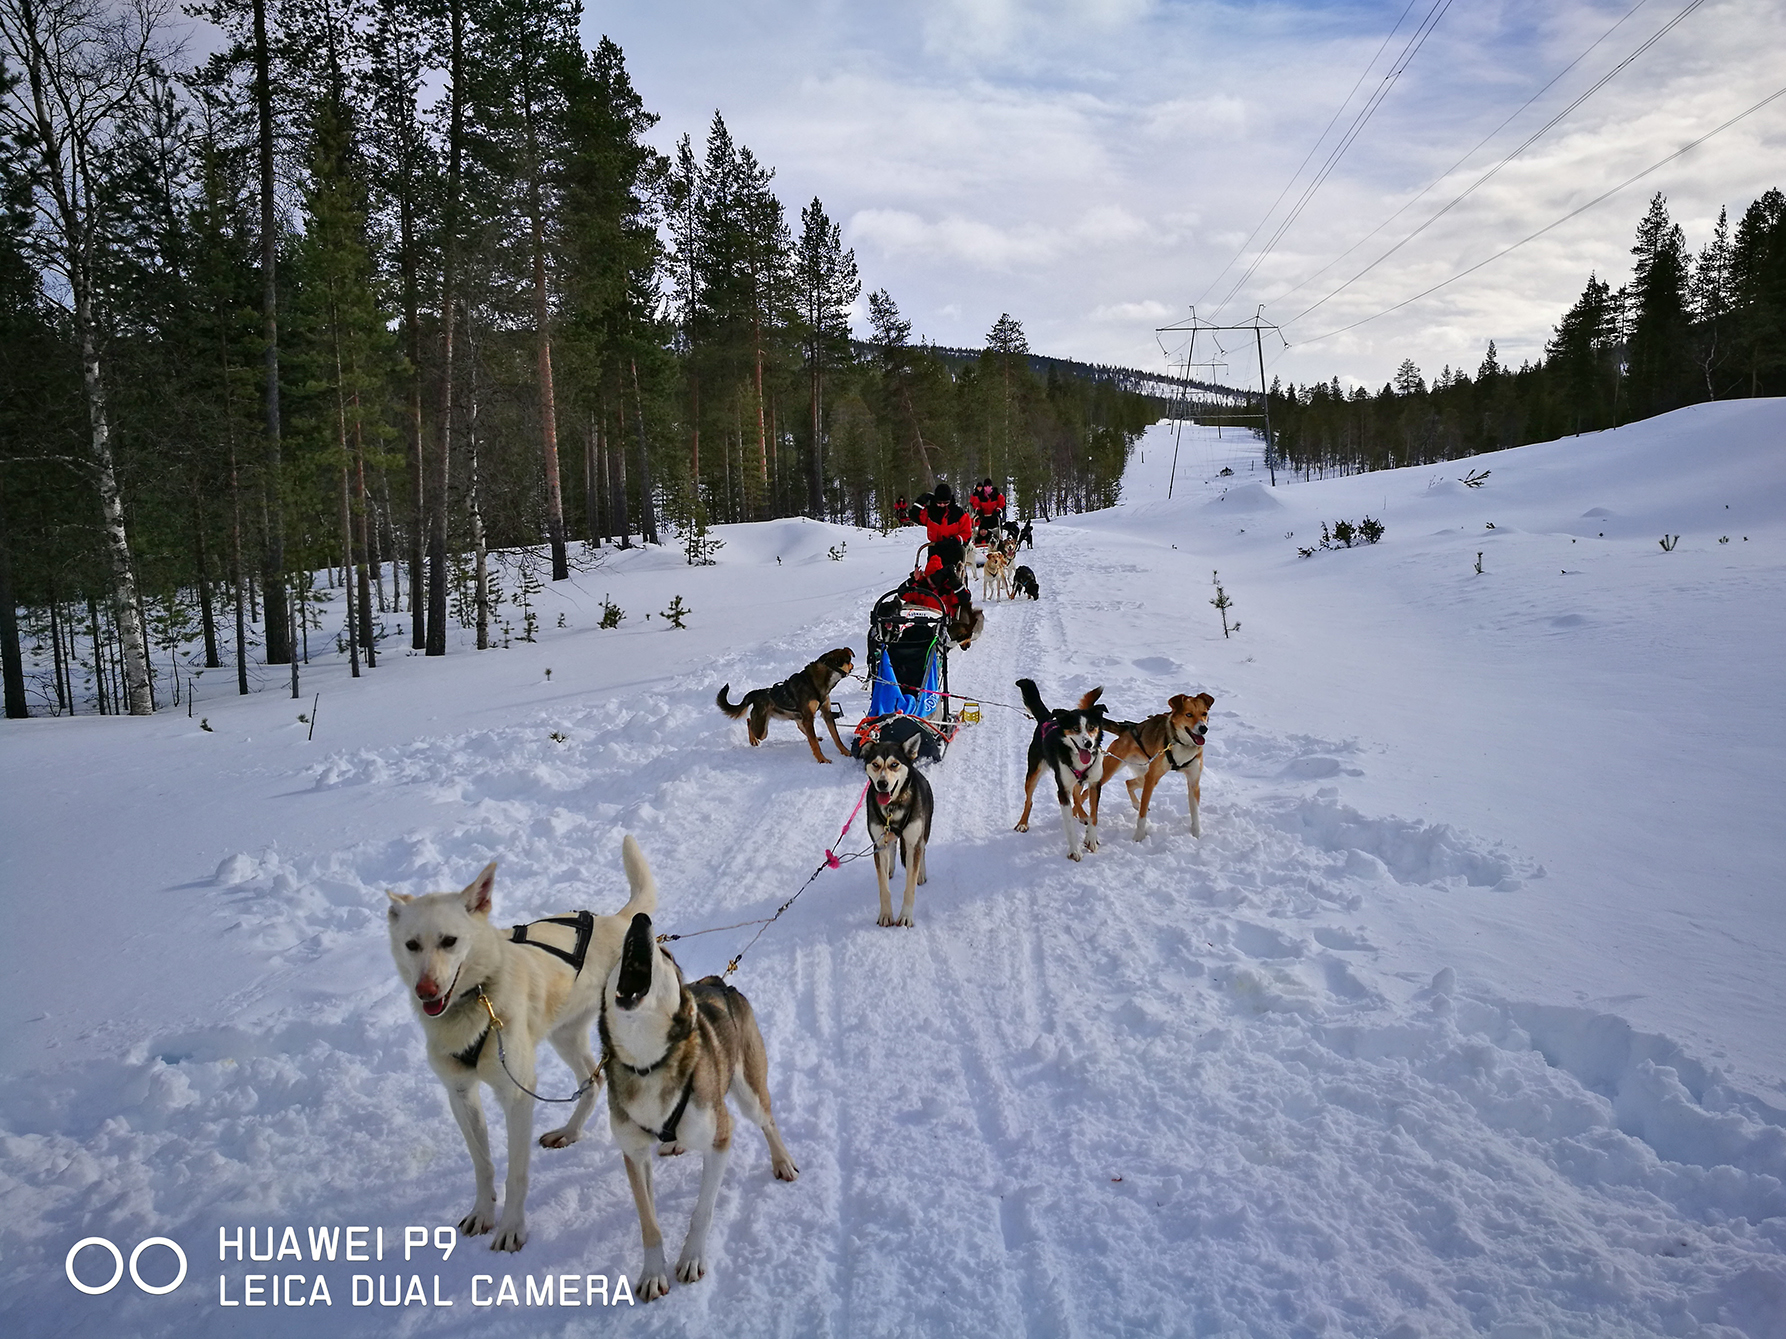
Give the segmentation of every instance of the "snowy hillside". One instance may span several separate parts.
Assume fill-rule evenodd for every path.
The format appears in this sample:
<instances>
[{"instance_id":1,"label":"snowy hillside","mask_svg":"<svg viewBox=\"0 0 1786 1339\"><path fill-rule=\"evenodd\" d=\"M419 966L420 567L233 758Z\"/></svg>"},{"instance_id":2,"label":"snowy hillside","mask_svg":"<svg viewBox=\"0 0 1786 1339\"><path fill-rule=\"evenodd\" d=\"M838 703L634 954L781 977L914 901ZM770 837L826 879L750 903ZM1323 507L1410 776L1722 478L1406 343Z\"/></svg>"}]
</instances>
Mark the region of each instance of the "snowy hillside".
<instances>
[{"instance_id":1,"label":"snowy hillside","mask_svg":"<svg viewBox=\"0 0 1786 1339\"><path fill-rule=\"evenodd\" d=\"M1708 404L1625 429L1421 469L1269 486L1255 444L1189 430L1157 428L1142 442L1117 509L1035 525L1040 600L992 608L987 636L951 661L953 684L985 707L932 776L940 815L914 931L879 929L867 862L825 872L746 956L736 977L764 1025L777 1118L803 1175L775 1183L761 1137L742 1129L713 1227L714 1272L657 1303L597 1315L527 1304L526 1280L638 1271L638 1221L603 1115L570 1150L535 1152L527 1248L497 1257L477 1238L425 1261L218 1263L218 1231L375 1227L451 1224L470 1207L470 1163L388 959L382 892L457 888L496 858L498 921L625 902L619 843L631 831L657 869L665 931L689 932L770 914L814 869L858 795L859 767L819 767L789 724L754 751L711 699L775 681L830 646L863 647L867 608L908 563L913 543L806 521L726 528L717 568L689 570L673 552L623 553L541 597L540 642L428 661L394 647L365 679L316 663L297 703L274 674L249 698L202 679L194 714L6 722L0 732L9 983L0 1093L0 1330L27 1335L565 1332L593 1322L644 1335L1582 1336L1786 1336L1786 730L1778 702L1786 634L1786 402ZM1015 834L1029 721L1009 706L1023 675L1059 704L1098 684L1118 715L1147 715L1178 691L1215 695L1201 843L1188 835L1178 783L1162 785L1146 843L1119 788L1106 792L1103 849L1073 865L1052 819ZM63 1258L88 1235L131 1246L157 1234L181 1243L191 1272L172 1294L76 1292ZM239 1309L251 1271L324 1278L332 1305ZM659 1211L673 1249L686 1227L700 1172L688 1158L660 1166ZM678 942L689 975L721 970L752 930ZM1381 544L1298 556L1334 520L1384 522ZM354 1306L354 1272L430 1293L407 1307ZM477 1306L473 1275L508 1275L521 1304ZM643 618L680 594L694 611L686 632ZM1226 640L1211 600L1216 568L1242 627ZM78 1276L103 1284L111 1259L89 1247ZM629 612L618 630L595 627L604 594ZM569 1072L542 1053L545 1091L569 1091ZM150 1247L144 1277L169 1278L169 1254ZM297 718L320 690L314 742Z\"/></svg>"}]
</instances>

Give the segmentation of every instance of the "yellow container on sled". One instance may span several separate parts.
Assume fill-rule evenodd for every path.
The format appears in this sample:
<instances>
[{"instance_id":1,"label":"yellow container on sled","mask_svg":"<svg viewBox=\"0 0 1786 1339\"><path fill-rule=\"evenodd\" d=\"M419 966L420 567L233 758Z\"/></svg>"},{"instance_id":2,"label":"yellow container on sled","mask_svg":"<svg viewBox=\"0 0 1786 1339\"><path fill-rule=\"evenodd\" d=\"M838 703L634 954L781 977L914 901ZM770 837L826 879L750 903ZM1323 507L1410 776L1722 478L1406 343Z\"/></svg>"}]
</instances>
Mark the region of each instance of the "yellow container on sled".
<instances>
[{"instance_id":1,"label":"yellow container on sled","mask_svg":"<svg viewBox=\"0 0 1786 1339\"><path fill-rule=\"evenodd\" d=\"M982 718L980 704L975 701L964 701L958 717L962 722L975 724L980 723Z\"/></svg>"}]
</instances>

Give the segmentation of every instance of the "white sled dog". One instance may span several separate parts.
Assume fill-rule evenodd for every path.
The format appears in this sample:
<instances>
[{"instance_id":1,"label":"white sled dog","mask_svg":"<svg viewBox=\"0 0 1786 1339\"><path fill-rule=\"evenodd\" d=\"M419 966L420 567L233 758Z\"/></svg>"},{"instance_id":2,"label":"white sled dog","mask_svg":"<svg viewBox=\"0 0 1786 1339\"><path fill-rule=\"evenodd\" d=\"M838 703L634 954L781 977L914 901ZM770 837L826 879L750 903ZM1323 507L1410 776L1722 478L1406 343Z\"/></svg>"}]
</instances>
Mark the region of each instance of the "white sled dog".
<instances>
[{"instance_id":1,"label":"white sled dog","mask_svg":"<svg viewBox=\"0 0 1786 1339\"><path fill-rule=\"evenodd\" d=\"M651 1301L669 1292L662 1234L656 1217L651 1154L655 1146L702 1151L703 1169L697 1201L675 1271L679 1282L694 1283L707 1273L706 1239L729 1156L733 1125L726 1096L765 1134L776 1179L793 1182L799 1172L779 1134L771 1109L764 1042L747 998L715 975L687 984L673 957L656 943L650 916L640 913L633 917L619 962L609 974L601 1012L601 1033L608 1076L609 1123L621 1150L640 1221L645 1260L635 1290L640 1300ZM641 858L638 874L650 881Z\"/></svg>"},{"instance_id":2,"label":"white sled dog","mask_svg":"<svg viewBox=\"0 0 1786 1339\"><path fill-rule=\"evenodd\" d=\"M635 914L656 910L656 889L635 840L627 835L622 851L633 895L620 913L600 916L582 910L500 930L490 925L494 861L461 892L412 896L390 892L389 927L392 954L425 1034L428 1061L446 1088L449 1104L472 1156L476 1201L458 1227L468 1237L495 1231L491 1249L518 1252L528 1239L524 1210L528 1186L534 1103L536 1049L547 1039L580 1081L587 1081L566 1124L541 1136L542 1147L562 1147L577 1141L593 1106L602 1077L589 1044L589 1027L600 1012L602 987L620 957L627 928ZM478 1083L490 1085L504 1109L508 1149L502 1217L497 1218L493 1165Z\"/></svg>"}]
</instances>

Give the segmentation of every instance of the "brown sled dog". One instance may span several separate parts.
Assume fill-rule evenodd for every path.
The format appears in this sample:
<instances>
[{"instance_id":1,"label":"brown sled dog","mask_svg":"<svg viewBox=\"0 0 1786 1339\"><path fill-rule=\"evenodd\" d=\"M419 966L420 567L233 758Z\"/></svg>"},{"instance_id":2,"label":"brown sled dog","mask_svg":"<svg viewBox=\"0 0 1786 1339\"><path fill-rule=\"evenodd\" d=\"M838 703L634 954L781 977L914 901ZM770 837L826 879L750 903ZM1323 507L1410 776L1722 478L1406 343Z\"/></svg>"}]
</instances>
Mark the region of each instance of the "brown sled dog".
<instances>
[{"instance_id":1,"label":"brown sled dog","mask_svg":"<svg viewBox=\"0 0 1786 1339\"><path fill-rule=\"evenodd\" d=\"M654 1197L652 1152L661 1145L703 1153L701 1183L688 1234L674 1270L685 1285L703 1278L710 1264L706 1242L734 1131L727 1095L745 1118L760 1127L768 1144L775 1178L794 1182L799 1171L781 1138L771 1112L764 1042L747 998L715 975L687 984L672 956L655 943L650 917L636 914L604 993L599 1025L609 1079L610 1127L621 1150L640 1221L645 1260L635 1288L640 1299L648 1302L666 1294L670 1285Z\"/></svg>"},{"instance_id":2,"label":"brown sled dog","mask_svg":"<svg viewBox=\"0 0 1786 1339\"><path fill-rule=\"evenodd\" d=\"M751 690L735 705L728 700L729 683L722 687L716 698L716 705L734 721L749 712L748 739L753 748L766 738L768 722L771 718L795 721L807 739L817 762L832 762L823 754L814 726L814 716L822 712L829 732L841 755L850 756L840 737L828 695L836 685L853 672L853 651L845 646L827 652L797 673L771 687Z\"/></svg>"},{"instance_id":3,"label":"brown sled dog","mask_svg":"<svg viewBox=\"0 0 1786 1339\"><path fill-rule=\"evenodd\" d=\"M1182 772L1187 782L1191 835L1200 838L1200 783L1209 715L1214 699L1209 693L1193 696L1178 693L1168 700L1169 711L1151 716L1138 723L1108 722L1111 735L1102 755L1101 766L1091 786L1090 823L1095 832L1102 787L1128 768L1135 774L1125 778L1126 789L1138 812L1134 839L1141 842L1147 834L1147 814L1155 787L1170 772Z\"/></svg>"}]
</instances>

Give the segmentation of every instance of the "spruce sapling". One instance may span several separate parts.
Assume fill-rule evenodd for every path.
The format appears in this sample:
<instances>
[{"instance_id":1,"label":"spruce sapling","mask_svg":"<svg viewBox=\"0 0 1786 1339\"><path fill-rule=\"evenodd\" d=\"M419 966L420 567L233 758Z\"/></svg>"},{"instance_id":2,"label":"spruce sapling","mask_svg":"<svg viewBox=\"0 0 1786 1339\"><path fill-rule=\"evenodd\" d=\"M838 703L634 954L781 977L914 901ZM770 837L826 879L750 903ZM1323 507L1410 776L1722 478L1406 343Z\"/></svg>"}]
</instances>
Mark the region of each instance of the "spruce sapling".
<instances>
[{"instance_id":1,"label":"spruce sapling","mask_svg":"<svg viewBox=\"0 0 1786 1339\"><path fill-rule=\"evenodd\" d=\"M602 615L598 625L602 629L612 629L618 627L626 615L623 609L611 600L608 595L604 594L602 605Z\"/></svg>"},{"instance_id":2,"label":"spruce sapling","mask_svg":"<svg viewBox=\"0 0 1786 1339\"><path fill-rule=\"evenodd\" d=\"M693 611L685 605L681 596L677 594L673 599L671 606L661 613L663 617L670 621L672 628L680 630L685 629L684 619Z\"/></svg>"},{"instance_id":3,"label":"spruce sapling","mask_svg":"<svg viewBox=\"0 0 1786 1339\"><path fill-rule=\"evenodd\" d=\"M1219 572L1211 571L1216 595L1210 602L1217 609L1221 616L1225 639L1241 628L1238 620L1230 626L1227 619L1227 612L1232 606L1232 602L1225 592L1219 580Z\"/></svg>"}]
</instances>

